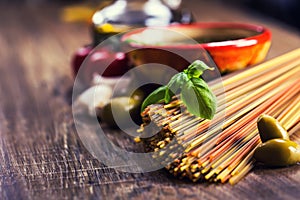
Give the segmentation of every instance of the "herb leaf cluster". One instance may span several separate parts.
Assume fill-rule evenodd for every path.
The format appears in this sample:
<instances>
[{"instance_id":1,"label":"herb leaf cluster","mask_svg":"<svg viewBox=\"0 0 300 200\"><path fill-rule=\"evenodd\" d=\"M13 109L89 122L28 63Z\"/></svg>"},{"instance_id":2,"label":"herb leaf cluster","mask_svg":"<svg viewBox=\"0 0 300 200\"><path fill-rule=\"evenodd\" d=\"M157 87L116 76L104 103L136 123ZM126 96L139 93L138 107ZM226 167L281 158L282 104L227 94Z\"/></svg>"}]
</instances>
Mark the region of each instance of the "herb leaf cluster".
<instances>
[{"instance_id":1,"label":"herb leaf cluster","mask_svg":"<svg viewBox=\"0 0 300 200\"><path fill-rule=\"evenodd\" d=\"M172 77L167 85L159 87L148 96L144 101L142 105L142 112L148 105L156 103L161 102L169 103L175 94L180 94L180 97L189 112L194 115L203 118L208 119L212 119L216 111L216 98L205 81L201 77L201 76L205 70L213 70L213 68L208 67L205 63L199 60L196 60L186 69L182 72L177 73Z\"/></svg>"}]
</instances>

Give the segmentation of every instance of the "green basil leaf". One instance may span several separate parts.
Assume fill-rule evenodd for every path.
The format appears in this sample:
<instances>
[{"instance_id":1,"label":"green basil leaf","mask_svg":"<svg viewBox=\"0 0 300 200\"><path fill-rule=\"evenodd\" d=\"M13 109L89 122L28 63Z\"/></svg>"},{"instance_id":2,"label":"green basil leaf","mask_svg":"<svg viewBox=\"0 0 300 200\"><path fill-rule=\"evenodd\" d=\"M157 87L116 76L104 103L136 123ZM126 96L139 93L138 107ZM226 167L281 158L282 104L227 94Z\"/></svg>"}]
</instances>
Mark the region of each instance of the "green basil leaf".
<instances>
[{"instance_id":1,"label":"green basil leaf","mask_svg":"<svg viewBox=\"0 0 300 200\"><path fill-rule=\"evenodd\" d=\"M171 101L172 97L173 95L174 97L174 93L167 87L166 88L164 99L165 103L169 103Z\"/></svg>"},{"instance_id":2,"label":"green basil leaf","mask_svg":"<svg viewBox=\"0 0 300 200\"><path fill-rule=\"evenodd\" d=\"M188 68L185 72L186 74L187 72L188 77L193 78L197 78L201 76L205 70L211 70L215 69L208 66L203 62L199 60L197 60L193 62Z\"/></svg>"},{"instance_id":3,"label":"green basil leaf","mask_svg":"<svg viewBox=\"0 0 300 200\"><path fill-rule=\"evenodd\" d=\"M155 90L144 100L142 105L141 107L141 111L143 111L147 106L158 102L162 100L164 100L167 87L168 86L162 86L160 87Z\"/></svg>"},{"instance_id":4,"label":"green basil leaf","mask_svg":"<svg viewBox=\"0 0 300 200\"><path fill-rule=\"evenodd\" d=\"M186 76L188 75L182 72L179 73L173 76L167 85L168 88L175 94L177 93L180 88L181 90L182 85L189 81L188 77Z\"/></svg>"},{"instance_id":5,"label":"green basil leaf","mask_svg":"<svg viewBox=\"0 0 300 200\"><path fill-rule=\"evenodd\" d=\"M188 81L189 80L186 74L182 72L176 74L172 77L167 85L165 96L165 103L169 103L174 95L181 89L182 85Z\"/></svg>"},{"instance_id":6,"label":"green basil leaf","mask_svg":"<svg viewBox=\"0 0 300 200\"><path fill-rule=\"evenodd\" d=\"M183 85L181 93L181 98L183 102L186 106L188 111L196 116L201 117L207 119L212 119L216 111L216 98L209 88L205 81L203 79L199 78L192 78L190 81Z\"/></svg>"}]
</instances>

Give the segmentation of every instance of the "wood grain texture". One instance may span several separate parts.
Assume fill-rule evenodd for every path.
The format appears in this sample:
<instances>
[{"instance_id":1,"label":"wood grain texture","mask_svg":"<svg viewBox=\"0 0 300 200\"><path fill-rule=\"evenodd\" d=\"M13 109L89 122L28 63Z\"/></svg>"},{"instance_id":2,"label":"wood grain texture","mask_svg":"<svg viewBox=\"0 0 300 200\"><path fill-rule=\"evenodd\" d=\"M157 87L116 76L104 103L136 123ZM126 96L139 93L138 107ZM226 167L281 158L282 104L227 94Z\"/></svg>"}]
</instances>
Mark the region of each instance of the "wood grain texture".
<instances>
[{"instance_id":1,"label":"wood grain texture","mask_svg":"<svg viewBox=\"0 0 300 200\"><path fill-rule=\"evenodd\" d=\"M84 24L67 24L60 21L59 15L62 5L50 4L30 5L0 4L0 54L1 58L0 71L0 199L127 199L294 199L298 199L300 195L300 169L298 165L287 168L273 169L266 169L256 168L238 184L234 186L227 184L192 183L185 180L178 180L163 170L140 174L120 172L103 164L92 156L85 148L78 137L74 125L71 107L69 103L72 80L71 72L69 67L71 55L77 48L90 42L88 27ZM283 25L230 8L224 5L202 4L197 1L187 1L184 5L194 12L198 21L244 21L266 25L273 31L273 43L268 58L274 57L296 48L300 47L300 40L299 33ZM117 139L119 143L124 145L129 140L124 141ZM116 131L111 133L114 137L120 133Z\"/></svg>"}]
</instances>

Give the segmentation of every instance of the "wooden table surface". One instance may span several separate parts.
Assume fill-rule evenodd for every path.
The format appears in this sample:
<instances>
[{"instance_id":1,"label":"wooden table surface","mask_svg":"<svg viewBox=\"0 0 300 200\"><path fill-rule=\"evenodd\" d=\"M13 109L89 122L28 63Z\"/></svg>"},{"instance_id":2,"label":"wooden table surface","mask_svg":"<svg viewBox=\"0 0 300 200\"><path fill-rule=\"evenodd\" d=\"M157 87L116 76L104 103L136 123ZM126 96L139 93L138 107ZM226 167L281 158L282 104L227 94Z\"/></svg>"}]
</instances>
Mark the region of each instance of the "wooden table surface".
<instances>
[{"instance_id":1,"label":"wooden table surface","mask_svg":"<svg viewBox=\"0 0 300 200\"><path fill-rule=\"evenodd\" d=\"M61 21L59 15L63 6L52 3L33 5L0 4L0 135L0 199L116 199L263 199L298 199L300 195L300 169L299 164L288 168L272 169L254 169L240 182L236 185L222 184L192 183L174 178L163 170L141 174L119 172L112 168L106 166L96 159L85 149L77 135L74 125L70 103L70 92L73 81L70 69L70 61L72 53L79 47L90 42L89 31L86 24L68 24ZM195 0L185 2L185 6L194 12L197 21L228 21L249 22L261 24L270 28L273 34L273 42L267 59L275 57L284 53L300 47L300 34L295 29L255 14L213 3L199 3Z\"/></svg>"}]
</instances>

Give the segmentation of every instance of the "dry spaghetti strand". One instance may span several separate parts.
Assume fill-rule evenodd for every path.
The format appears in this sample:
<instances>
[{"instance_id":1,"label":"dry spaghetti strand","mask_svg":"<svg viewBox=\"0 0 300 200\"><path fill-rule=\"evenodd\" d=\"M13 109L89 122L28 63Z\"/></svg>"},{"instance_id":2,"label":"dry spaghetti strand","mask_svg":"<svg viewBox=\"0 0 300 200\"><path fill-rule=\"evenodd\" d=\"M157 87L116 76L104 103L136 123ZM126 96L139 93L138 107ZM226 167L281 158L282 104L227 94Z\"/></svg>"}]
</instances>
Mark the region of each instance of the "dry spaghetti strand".
<instances>
[{"instance_id":1,"label":"dry spaghetti strand","mask_svg":"<svg viewBox=\"0 0 300 200\"><path fill-rule=\"evenodd\" d=\"M260 143L258 132L256 126L256 121L260 114L268 114L278 119L294 138L299 139L300 117L299 119L300 101L300 48L291 52L254 67L230 75L224 78L222 83L215 81L209 83L211 88L217 96L218 108L215 116L213 120L205 120L194 116L187 112L181 101L177 99L168 104L163 106L156 104L149 106L143 114L144 119L151 120L155 122L157 126L163 127L162 131L158 134L149 139L144 140L145 144L151 149L158 152L158 157L163 157L162 162L168 163L166 168L176 176L187 177L193 181L204 180L216 182L235 184L245 176L254 166L254 162L252 156L255 149ZM171 142L174 138L177 142Z\"/></svg>"}]
</instances>

